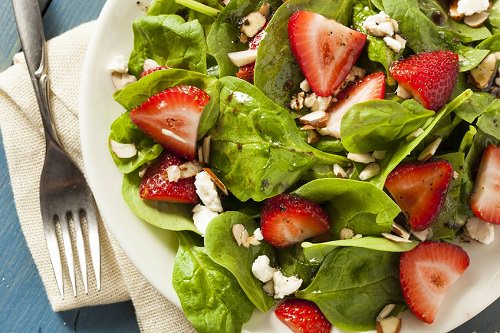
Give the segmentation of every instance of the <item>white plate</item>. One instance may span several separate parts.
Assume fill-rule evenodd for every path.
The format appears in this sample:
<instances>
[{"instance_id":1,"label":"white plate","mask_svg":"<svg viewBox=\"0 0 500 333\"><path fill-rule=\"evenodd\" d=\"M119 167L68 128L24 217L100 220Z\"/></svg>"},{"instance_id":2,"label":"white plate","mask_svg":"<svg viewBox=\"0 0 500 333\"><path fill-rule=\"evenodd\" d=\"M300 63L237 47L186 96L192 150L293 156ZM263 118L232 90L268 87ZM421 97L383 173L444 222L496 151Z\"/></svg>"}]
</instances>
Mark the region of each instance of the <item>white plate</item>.
<instances>
[{"instance_id":1,"label":"white plate","mask_svg":"<svg viewBox=\"0 0 500 333\"><path fill-rule=\"evenodd\" d=\"M106 146L110 125L124 110L111 98L114 91L106 66L119 54L127 57L132 49L133 37L131 22L138 16L144 14L136 4L136 0L108 0L100 16L94 34L90 43L83 71L80 96L80 122L82 151L88 179L104 221L127 255L147 280L164 296L179 307L179 300L171 284L171 277L173 262L177 246L177 238L173 233L154 227L136 218L123 200L121 194L122 176L115 166ZM470 267L449 292L439 312L435 323L431 326L423 324L407 313L403 319L403 332L443 332L451 330L476 315L500 296L500 236L494 243L488 246L473 243L464 245L471 259ZM250 322L244 326L244 332L291 332L271 313L262 315L256 311ZM499 236L500 228L496 227Z\"/></svg>"}]
</instances>

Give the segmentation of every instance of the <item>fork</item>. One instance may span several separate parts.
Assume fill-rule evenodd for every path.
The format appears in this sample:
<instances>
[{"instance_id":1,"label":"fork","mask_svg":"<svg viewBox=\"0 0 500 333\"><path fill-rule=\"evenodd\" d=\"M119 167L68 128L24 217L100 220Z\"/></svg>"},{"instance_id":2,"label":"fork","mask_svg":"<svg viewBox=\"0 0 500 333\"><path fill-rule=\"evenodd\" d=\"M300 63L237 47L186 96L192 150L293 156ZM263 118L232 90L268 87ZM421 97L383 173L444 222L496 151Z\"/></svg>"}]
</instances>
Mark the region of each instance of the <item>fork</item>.
<instances>
[{"instance_id":1,"label":"fork","mask_svg":"<svg viewBox=\"0 0 500 333\"><path fill-rule=\"evenodd\" d=\"M45 40L41 15L38 0L12 0L17 25L21 43L40 112L45 135L46 149L45 158L40 180L40 204L42 221L47 245L58 288L62 298L64 298L63 271L57 233L57 226L59 224L66 261L74 297L77 297L74 258L72 240L74 241L86 295L88 293L88 283L87 264L82 225L86 223L88 230L88 240L95 277L97 290L100 290L100 250L98 226L98 211L91 191L82 173L64 150L58 137L49 106L49 80L47 74ZM74 233L70 232L72 225Z\"/></svg>"}]
</instances>

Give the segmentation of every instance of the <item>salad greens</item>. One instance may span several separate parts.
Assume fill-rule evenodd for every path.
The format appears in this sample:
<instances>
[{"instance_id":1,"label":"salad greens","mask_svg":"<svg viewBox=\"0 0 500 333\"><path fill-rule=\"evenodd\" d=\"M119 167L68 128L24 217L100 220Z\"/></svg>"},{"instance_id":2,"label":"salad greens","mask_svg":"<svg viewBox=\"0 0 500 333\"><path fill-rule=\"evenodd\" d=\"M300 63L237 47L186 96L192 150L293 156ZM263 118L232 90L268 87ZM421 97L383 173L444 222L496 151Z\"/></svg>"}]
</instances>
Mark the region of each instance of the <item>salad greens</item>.
<instances>
[{"instance_id":1,"label":"salad greens","mask_svg":"<svg viewBox=\"0 0 500 333\"><path fill-rule=\"evenodd\" d=\"M134 46L128 61L129 73L137 77L137 81L115 92L113 97L126 111L112 123L108 139L123 144L134 144L138 154L129 158L121 158L110 148L111 157L123 175L122 195L132 212L146 222L159 228L175 231L179 239L179 248L175 259L172 281L186 315L198 332L239 332L255 310L267 312L278 302L264 291L263 284L253 274L252 265L257 257L266 254L272 267L279 269L286 277L295 276L303 281L294 297L313 301L335 327L351 331L374 329L377 315L388 304L397 304L398 312L404 309L398 274L400 253L413 249L419 243L413 236L409 242L395 242L381 236L392 231L395 221L406 223L400 208L384 190L385 179L401 162L412 161L436 138L443 140L434 157L449 161L457 173L449 187L443 207L432 227L432 240L452 241L461 234L467 218L473 215L469 202L482 152L490 144L500 144L500 100L488 91L475 89L468 81L468 71L479 65L488 54L500 51L500 1L495 1L483 26L474 28L451 18L440 0L346 0L332 1L298 0L232 0L225 5L217 0L154 0L145 15L133 22ZM363 24L366 18L383 10L398 22L400 33L407 42L406 48L396 54L381 37L369 36L357 64L368 72L385 72L387 87L386 99L358 103L348 110L341 122L341 139L325 136L311 140L309 128L300 128L297 119L305 114L303 109L297 112L290 110L290 99L300 91L304 77L291 51L288 34L288 19L297 10L310 10L367 34ZM132 122L130 112L159 92L180 85L196 86L206 92L210 98L202 113L197 135L200 145L208 138L210 145L210 167L231 194L221 199L224 212L212 219L205 230L200 231L193 222L192 205L145 200L140 197L141 174L165 150ZM232 231L234 225L241 224L250 235L258 234L258 221L264 200L287 191L321 205L332 223L328 234L285 248L274 248L264 240L248 247L238 245ZM403 100L395 94L395 82L388 70L397 59L417 52L450 49L459 55L460 71L451 100L436 112L426 109L414 99ZM228 53L249 49L239 28L250 13L262 10L267 3L271 11L257 53L252 84L235 77L239 69L228 59ZM376 159L381 171L365 181L360 181L360 174L366 165L347 159L348 153L371 154L376 151L382 154ZM155 71L141 78L146 58L171 69ZM347 230L357 236L350 238L342 234ZM344 170L343 179L335 167Z\"/></svg>"}]
</instances>

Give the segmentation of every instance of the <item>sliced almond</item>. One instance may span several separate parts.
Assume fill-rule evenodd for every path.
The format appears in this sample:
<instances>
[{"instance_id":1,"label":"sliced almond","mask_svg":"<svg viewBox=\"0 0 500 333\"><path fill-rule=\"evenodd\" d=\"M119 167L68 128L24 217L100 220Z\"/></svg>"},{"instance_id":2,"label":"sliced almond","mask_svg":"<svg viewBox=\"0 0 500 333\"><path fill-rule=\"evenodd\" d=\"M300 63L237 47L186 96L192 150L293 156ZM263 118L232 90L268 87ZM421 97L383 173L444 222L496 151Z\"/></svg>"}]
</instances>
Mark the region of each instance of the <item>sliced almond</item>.
<instances>
[{"instance_id":1,"label":"sliced almond","mask_svg":"<svg viewBox=\"0 0 500 333\"><path fill-rule=\"evenodd\" d=\"M117 157L122 158L131 158L137 155L137 151L136 147L134 143L122 143L112 140L110 140L110 144L111 150L115 153Z\"/></svg>"},{"instance_id":2,"label":"sliced almond","mask_svg":"<svg viewBox=\"0 0 500 333\"><path fill-rule=\"evenodd\" d=\"M333 171L336 177L341 178L348 178L348 174L347 173L342 166L338 165L339 164L334 164L333 167Z\"/></svg>"},{"instance_id":3,"label":"sliced almond","mask_svg":"<svg viewBox=\"0 0 500 333\"><path fill-rule=\"evenodd\" d=\"M475 68L470 71L471 83L478 88L481 89L487 88L490 82L493 78L495 74L496 64L496 58L495 54L490 54Z\"/></svg>"},{"instance_id":4,"label":"sliced almond","mask_svg":"<svg viewBox=\"0 0 500 333\"><path fill-rule=\"evenodd\" d=\"M245 225L239 224L234 224L232 228L232 230L233 236L239 246L241 246L243 243L248 237L248 232L244 226Z\"/></svg>"},{"instance_id":5,"label":"sliced almond","mask_svg":"<svg viewBox=\"0 0 500 333\"><path fill-rule=\"evenodd\" d=\"M240 67L247 65L251 63L255 62L257 55L257 49L249 49L247 50L232 52L227 54L229 59L235 66Z\"/></svg>"},{"instance_id":6,"label":"sliced almond","mask_svg":"<svg viewBox=\"0 0 500 333\"><path fill-rule=\"evenodd\" d=\"M203 141L203 157L204 163L209 164L210 152L211 135L208 136L206 136Z\"/></svg>"},{"instance_id":7,"label":"sliced almond","mask_svg":"<svg viewBox=\"0 0 500 333\"><path fill-rule=\"evenodd\" d=\"M367 164L373 162L375 162L375 159L371 154L367 153L348 153L347 156L348 159L352 161Z\"/></svg>"},{"instance_id":8,"label":"sliced almond","mask_svg":"<svg viewBox=\"0 0 500 333\"><path fill-rule=\"evenodd\" d=\"M322 128L320 127L325 127L328 121L329 117L328 113L324 111L313 111L315 112L311 112L300 118L300 121L305 124L312 125L312 126Z\"/></svg>"},{"instance_id":9,"label":"sliced almond","mask_svg":"<svg viewBox=\"0 0 500 333\"><path fill-rule=\"evenodd\" d=\"M405 239L409 239L410 237L410 233L404 228L398 224L394 223L392 226L392 232L401 237Z\"/></svg>"},{"instance_id":10,"label":"sliced almond","mask_svg":"<svg viewBox=\"0 0 500 333\"><path fill-rule=\"evenodd\" d=\"M443 138L439 137L438 137L432 142L418 155L417 160L420 161L425 161L431 158L436 153L437 149L441 143Z\"/></svg>"},{"instance_id":11,"label":"sliced almond","mask_svg":"<svg viewBox=\"0 0 500 333\"><path fill-rule=\"evenodd\" d=\"M259 13L266 17L268 17L269 16L271 7L269 3L268 2L264 2L266 3L263 3L259 10Z\"/></svg>"},{"instance_id":12,"label":"sliced almond","mask_svg":"<svg viewBox=\"0 0 500 333\"><path fill-rule=\"evenodd\" d=\"M373 158L378 159L376 160L380 160L384 159L386 155L386 151L374 151L372 154Z\"/></svg>"},{"instance_id":13,"label":"sliced almond","mask_svg":"<svg viewBox=\"0 0 500 333\"><path fill-rule=\"evenodd\" d=\"M243 18L242 23L240 28L241 32L242 32L250 38L254 36L263 28L267 21L265 16L259 12L252 12L245 17Z\"/></svg>"},{"instance_id":14,"label":"sliced almond","mask_svg":"<svg viewBox=\"0 0 500 333\"><path fill-rule=\"evenodd\" d=\"M263 285L263 289L267 295L272 296L274 296L274 283L273 279L271 279Z\"/></svg>"},{"instance_id":15,"label":"sliced almond","mask_svg":"<svg viewBox=\"0 0 500 333\"><path fill-rule=\"evenodd\" d=\"M408 239L405 239L403 238L390 233L382 233L382 236L392 241L400 243L408 243L412 242Z\"/></svg>"},{"instance_id":16,"label":"sliced almond","mask_svg":"<svg viewBox=\"0 0 500 333\"><path fill-rule=\"evenodd\" d=\"M197 153L198 157L198 161L203 164L204 160L203 162L203 151L202 146L198 146Z\"/></svg>"},{"instance_id":17,"label":"sliced almond","mask_svg":"<svg viewBox=\"0 0 500 333\"><path fill-rule=\"evenodd\" d=\"M384 319L389 316L396 306L395 304L388 304L381 310L376 319L378 321Z\"/></svg>"},{"instance_id":18,"label":"sliced almond","mask_svg":"<svg viewBox=\"0 0 500 333\"><path fill-rule=\"evenodd\" d=\"M181 174L180 178L189 178L195 176L203 169L200 164L195 161L189 161L179 165L179 167Z\"/></svg>"},{"instance_id":19,"label":"sliced almond","mask_svg":"<svg viewBox=\"0 0 500 333\"><path fill-rule=\"evenodd\" d=\"M356 234L351 238L354 239L359 239L363 237L363 235L361 234Z\"/></svg>"},{"instance_id":20,"label":"sliced almond","mask_svg":"<svg viewBox=\"0 0 500 333\"><path fill-rule=\"evenodd\" d=\"M470 16L466 16L463 21L464 21L464 23L471 27L476 28L481 26L487 19L489 15L487 12L479 12L481 13L477 13Z\"/></svg>"},{"instance_id":21,"label":"sliced almond","mask_svg":"<svg viewBox=\"0 0 500 333\"><path fill-rule=\"evenodd\" d=\"M316 130L312 129L313 130L308 130L307 135L308 133L307 142L309 144L315 144L320 140L320 136Z\"/></svg>"},{"instance_id":22,"label":"sliced almond","mask_svg":"<svg viewBox=\"0 0 500 333\"><path fill-rule=\"evenodd\" d=\"M378 163L372 162L374 163L370 163L360 172L359 177L360 180L366 180L371 178L375 176L380 173L380 166Z\"/></svg>"},{"instance_id":23,"label":"sliced almond","mask_svg":"<svg viewBox=\"0 0 500 333\"><path fill-rule=\"evenodd\" d=\"M459 13L458 10L458 0L453 0L449 8L449 16L453 19L458 21L462 19L464 16L464 14Z\"/></svg>"},{"instance_id":24,"label":"sliced almond","mask_svg":"<svg viewBox=\"0 0 500 333\"><path fill-rule=\"evenodd\" d=\"M310 125L305 125L300 128L301 131L305 131L314 130L315 128L314 126Z\"/></svg>"},{"instance_id":25,"label":"sliced almond","mask_svg":"<svg viewBox=\"0 0 500 333\"><path fill-rule=\"evenodd\" d=\"M215 174L210 168L203 168L203 171L207 172L207 173L218 188L226 195L228 195L228 192L226 187L222 182Z\"/></svg>"},{"instance_id":26,"label":"sliced almond","mask_svg":"<svg viewBox=\"0 0 500 333\"><path fill-rule=\"evenodd\" d=\"M417 129L408 135L407 134L406 140L407 142L411 141L419 136L424 133L424 130L421 128L419 128Z\"/></svg>"},{"instance_id":27,"label":"sliced almond","mask_svg":"<svg viewBox=\"0 0 500 333\"><path fill-rule=\"evenodd\" d=\"M417 231L411 230L411 234L421 241L424 241L429 239L432 238L433 233L431 228L428 228L421 231Z\"/></svg>"},{"instance_id":28,"label":"sliced almond","mask_svg":"<svg viewBox=\"0 0 500 333\"><path fill-rule=\"evenodd\" d=\"M166 129L167 128L162 128L161 131L162 134L166 136L168 136L176 140L181 142L186 143L186 140L170 130Z\"/></svg>"},{"instance_id":29,"label":"sliced almond","mask_svg":"<svg viewBox=\"0 0 500 333\"><path fill-rule=\"evenodd\" d=\"M390 316L392 317L388 317L376 322L376 329L377 333L399 333L401 328L401 318Z\"/></svg>"},{"instance_id":30,"label":"sliced almond","mask_svg":"<svg viewBox=\"0 0 500 333\"><path fill-rule=\"evenodd\" d=\"M406 100L412 98L412 94L407 90L405 89L400 85L399 84L396 90L396 95L402 99Z\"/></svg>"}]
</instances>

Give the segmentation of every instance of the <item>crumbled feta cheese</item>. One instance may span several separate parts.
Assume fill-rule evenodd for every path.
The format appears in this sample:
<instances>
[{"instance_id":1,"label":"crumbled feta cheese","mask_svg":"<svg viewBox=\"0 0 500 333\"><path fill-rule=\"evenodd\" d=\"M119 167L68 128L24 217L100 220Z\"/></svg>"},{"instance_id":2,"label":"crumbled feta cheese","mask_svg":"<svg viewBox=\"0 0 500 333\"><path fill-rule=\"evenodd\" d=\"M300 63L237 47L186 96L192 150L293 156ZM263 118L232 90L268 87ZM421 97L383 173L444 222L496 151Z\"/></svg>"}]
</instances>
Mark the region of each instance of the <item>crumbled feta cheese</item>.
<instances>
[{"instance_id":1,"label":"crumbled feta cheese","mask_svg":"<svg viewBox=\"0 0 500 333\"><path fill-rule=\"evenodd\" d=\"M260 228L256 228L258 229L255 229L253 235L258 241L262 241L264 239L262 233L261 229Z\"/></svg>"},{"instance_id":2,"label":"crumbled feta cheese","mask_svg":"<svg viewBox=\"0 0 500 333\"><path fill-rule=\"evenodd\" d=\"M160 67L160 64L155 61L156 60L150 59L146 59L144 62L143 67L143 71L145 71Z\"/></svg>"},{"instance_id":3,"label":"crumbled feta cheese","mask_svg":"<svg viewBox=\"0 0 500 333\"><path fill-rule=\"evenodd\" d=\"M313 112L316 111L326 111L332 99L332 96L323 97L319 96L318 96L315 102L312 106L311 109Z\"/></svg>"},{"instance_id":4,"label":"crumbled feta cheese","mask_svg":"<svg viewBox=\"0 0 500 333\"><path fill-rule=\"evenodd\" d=\"M207 207L203 205L199 204L198 204L192 209L193 215L193 219L195 227L196 227L204 237L206 230L206 229L208 225L212 219L218 216L218 213L211 210Z\"/></svg>"},{"instance_id":5,"label":"crumbled feta cheese","mask_svg":"<svg viewBox=\"0 0 500 333\"><path fill-rule=\"evenodd\" d=\"M167 177L169 181L170 182L177 182L181 177L181 170L178 165L170 165L167 169Z\"/></svg>"},{"instance_id":6,"label":"crumbled feta cheese","mask_svg":"<svg viewBox=\"0 0 500 333\"><path fill-rule=\"evenodd\" d=\"M383 39L387 46L395 52L398 53L402 50L402 46L401 43L394 38L392 37L384 37Z\"/></svg>"},{"instance_id":7,"label":"crumbled feta cheese","mask_svg":"<svg viewBox=\"0 0 500 333\"><path fill-rule=\"evenodd\" d=\"M110 140L110 142L111 150L115 153L117 157L122 158L129 158L133 157L137 155L137 151L136 147L134 143L120 143L113 140Z\"/></svg>"},{"instance_id":8,"label":"crumbled feta cheese","mask_svg":"<svg viewBox=\"0 0 500 333\"><path fill-rule=\"evenodd\" d=\"M275 271L272 278L274 285L274 299L281 299L288 295L292 294L299 289L302 283L302 279L300 279L295 276L287 277L283 275L281 271Z\"/></svg>"},{"instance_id":9,"label":"crumbled feta cheese","mask_svg":"<svg viewBox=\"0 0 500 333\"><path fill-rule=\"evenodd\" d=\"M107 67L107 70L112 73L128 73L128 60L122 55L116 55L112 60Z\"/></svg>"},{"instance_id":10,"label":"crumbled feta cheese","mask_svg":"<svg viewBox=\"0 0 500 333\"><path fill-rule=\"evenodd\" d=\"M305 92L310 92L311 89L309 84L307 80L308 79L304 79L300 84L300 89Z\"/></svg>"},{"instance_id":11,"label":"crumbled feta cheese","mask_svg":"<svg viewBox=\"0 0 500 333\"><path fill-rule=\"evenodd\" d=\"M385 13L386 12L381 11L380 13L367 17L363 23L363 27L367 30L368 34L379 37L388 36L393 36L399 29L398 23Z\"/></svg>"},{"instance_id":12,"label":"crumbled feta cheese","mask_svg":"<svg viewBox=\"0 0 500 333\"><path fill-rule=\"evenodd\" d=\"M402 85L398 85L398 86L396 90L396 95L402 99L404 99L404 100L412 98L412 94L401 86Z\"/></svg>"},{"instance_id":13,"label":"crumbled feta cheese","mask_svg":"<svg viewBox=\"0 0 500 333\"><path fill-rule=\"evenodd\" d=\"M314 92L312 93L307 95L304 100L304 106L308 108L310 108L315 104L318 97Z\"/></svg>"},{"instance_id":14,"label":"crumbled feta cheese","mask_svg":"<svg viewBox=\"0 0 500 333\"><path fill-rule=\"evenodd\" d=\"M291 108L296 111L300 111L304 106L304 100L305 93L303 92L301 92L296 95L293 95L292 98L290 105Z\"/></svg>"},{"instance_id":15,"label":"crumbled feta cheese","mask_svg":"<svg viewBox=\"0 0 500 333\"><path fill-rule=\"evenodd\" d=\"M234 237L238 245L239 246L243 245L245 248L249 248L251 244L252 245L259 245L260 243L256 235L249 236L248 232L243 224L234 224L232 228L233 237Z\"/></svg>"},{"instance_id":16,"label":"crumbled feta cheese","mask_svg":"<svg viewBox=\"0 0 500 333\"><path fill-rule=\"evenodd\" d=\"M256 35L264 26L266 22L266 17L260 13L258 12L252 12L245 17L243 18L242 23L240 29L244 34L250 38Z\"/></svg>"},{"instance_id":17,"label":"crumbled feta cheese","mask_svg":"<svg viewBox=\"0 0 500 333\"><path fill-rule=\"evenodd\" d=\"M111 76L112 82L116 90L122 89L128 85L137 81L136 77L127 73L112 72Z\"/></svg>"},{"instance_id":18,"label":"crumbled feta cheese","mask_svg":"<svg viewBox=\"0 0 500 333\"><path fill-rule=\"evenodd\" d=\"M471 217L467 219L466 228L469 236L473 239L485 244L490 244L494 239L494 231L493 224L486 222L481 219L477 217Z\"/></svg>"},{"instance_id":19,"label":"crumbled feta cheese","mask_svg":"<svg viewBox=\"0 0 500 333\"><path fill-rule=\"evenodd\" d=\"M488 10L490 4L489 0L459 0L458 2L457 11L459 14L463 14L467 16L468 16Z\"/></svg>"},{"instance_id":20,"label":"crumbled feta cheese","mask_svg":"<svg viewBox=\"0 0 500 333\"><path fill-rule=\"evenodd\" d=\"M394 37L396 41L398 41L401 45L401 50L402 50L406 47L406 43L407 43L406 39L405 39L398 34L397 33Z\"/></svg>"},{"instance_id":21,"label":"crumbled feta cheese","mask_svg":"<svg viewBox=\"0 0 500 333\"><path fill-rule=\"evenodd\" d=\"M268 256L266 255L259 255L255 260L252 265L251 269L254 276L259 280L264 283L265 283L273 279L273 276L277 269L270 266L270 260Z\"/></svg>"},{"instance_id":22,"label":"crumbled feta cheese","mask_svg":"<svg viewBox=\"0 0 500 333\"><path fill-rule=\"evenodd\" d=\"M195 176L195 182L196 192L204 204L211 210L217 212L221 212L223 211L220 199L217 192L215 185L210 176L206 171L202 171Z\"/></svg>"},{"instance_id":23,"label":"crumbled feta cheese","mask_svg":"<svg viewBox=\"0 0 500 333\"><path fill-rule=\"evenodd\" d=\"M351 239L354 235L354 231L352 229L348 228L342 228L339 233L339 236L340 240Z\"/></svg>"}]
</instances>

